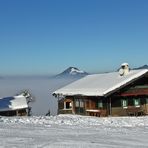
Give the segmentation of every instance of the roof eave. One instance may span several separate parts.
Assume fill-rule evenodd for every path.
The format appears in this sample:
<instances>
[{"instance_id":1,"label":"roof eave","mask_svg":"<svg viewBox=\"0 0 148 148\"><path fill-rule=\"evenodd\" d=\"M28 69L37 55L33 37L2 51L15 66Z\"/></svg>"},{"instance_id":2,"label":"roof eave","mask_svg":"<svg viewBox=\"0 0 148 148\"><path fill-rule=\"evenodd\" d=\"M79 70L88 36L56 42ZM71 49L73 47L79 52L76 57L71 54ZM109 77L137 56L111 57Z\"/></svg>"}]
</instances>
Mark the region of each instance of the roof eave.
<instances>
[{"instance_id":1,"label":"roof eave","mask_svg":"<svg viewBox=\"0 0 148 148\"><path fill-rule=\"evenodd\" d=\"M118 87L115 88L117 89L110 90L109 92L105 91L107 92L102 95L105 97L107 97L111 95L117 91L123 88L133 82L141 78L148 73L148 71L146 72L140 76L139 77L135 77L135 78L129 81Z\"/></svg>"}]
</instances>

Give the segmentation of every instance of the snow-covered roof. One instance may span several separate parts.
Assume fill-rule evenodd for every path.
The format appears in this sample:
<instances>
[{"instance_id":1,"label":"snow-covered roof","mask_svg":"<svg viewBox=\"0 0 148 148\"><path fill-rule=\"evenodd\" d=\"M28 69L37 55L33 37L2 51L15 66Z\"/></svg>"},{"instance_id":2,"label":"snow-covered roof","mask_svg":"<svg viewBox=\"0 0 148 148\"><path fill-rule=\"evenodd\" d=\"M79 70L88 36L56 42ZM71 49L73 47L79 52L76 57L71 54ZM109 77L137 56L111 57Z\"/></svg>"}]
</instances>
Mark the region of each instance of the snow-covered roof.
<instances>
[{"instance_id":1,"label":"snow-covered roof","mask_svg":"<svg viewBox=\"0 0 148 148\"><path fill-rule=\"evenodd\" d=\"M118 89L123 87L127 85L133 81L139 78L148 72L148 69L144 69L140 70L131 70L128 74L124 76L120 76L119 72L113 72L109 73L97 74L89 75L70 84L52 93L58 95L70 96L74 95L91 96L106 96L111 93Z\"/></svg>"},{"instance_id":2,"label":"snow-covered roof","mask_svg":"<svg viewBox=\"0 0 148 148\"><path fill-rule=\"evenodd\" d=\"M15 96L11 97L0 98L0 111L5 111L16 110L21 109L28 108L27 102L25 97L20 95L19 96Z\"/></svg>"}]
</instances>

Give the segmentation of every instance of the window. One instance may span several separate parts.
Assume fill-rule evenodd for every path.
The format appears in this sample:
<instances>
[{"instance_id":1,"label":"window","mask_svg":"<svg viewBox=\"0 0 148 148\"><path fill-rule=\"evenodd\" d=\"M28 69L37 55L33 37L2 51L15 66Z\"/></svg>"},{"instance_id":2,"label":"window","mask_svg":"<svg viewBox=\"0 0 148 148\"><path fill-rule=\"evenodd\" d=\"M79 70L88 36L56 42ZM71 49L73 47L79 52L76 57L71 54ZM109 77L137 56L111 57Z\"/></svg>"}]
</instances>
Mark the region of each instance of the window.
<instances>
[{"instance_id":1,"label":"window","mask_svg":"<svg viewBox=\"0 0 148 148\"><path fill-rule=\"evenodd\" d=\"M72 102L68 101L66 102L64 102L64 109L72 109Z\"/></svg>"},{"instance_id":2,"label":"window","mask_svg":"<svg viewBox=\"0 0 148 148\"><path fill-rule=\"evenodd\" d=\"M66 102L66 109L68 109L72 107L71 102Z\"/></svg>"},{"instance_id":3,"label":"window","mask_svg":"<svg viewBox=\"0 0 148 148\"><path fill-rule=\"evenodd\" d=\"M123 99L122 102L122 106L123 108L127 108L128 104L128 101L125 99Z\"/></svg>"},{"instance_id":4,"label":"window","mask_svg":"<svg viewBox=\"0 0 148 148\"><path fill-rule=\"evenodd\" d=\"M69 105L71 109L72 107L72 103L70 101Z\"/></svg>"},{"instance_id":5,"label":"window","mask_svg":"<svg viewBox=\"0 0 148 148\"><path fill-rule=\"evenodd\" d=\"M75 107L79 107L79 99L76 99L75 102Z\"/></svg>"},{"instance_id":6,"label":"window","mask_svg":"<svg viewBox=\"0 0 148 148\"><path fill-rule=\"evenodd\" d=\"M84 106L84 100L82 99L75 99L75 110L76 114L84 114L85 111Z\"/></svg>"},{"instance_id":7,"label":"window","mask_svg":"<svg viewBox=\"0 0 148 148\"><path fill-rule=\"evenodd\" d=\"M84 101L81 99L76 99L75 102L75 107L79 107L83 108L84 106Z\"/></svg>"},{"instance_id":8,"label":"window","mask_svg":"<svg viewBox=\"0 0 148 148\"><path fill-rule=\"evenodd\" d=\"M98 100L98 108L103 108L103 104L102 100Z\"/></svg>"},{"instance_id":9,"label":"window","mask_svg":"<svg viewBox=\"0 0 148 148\"><path fill-rule=\"evenodd\" d=\"M83 108L84 107L84 103L82 99L80 99L80 107Z\"/></svg>"},{"instance_id":10,"label":"window","mask_svg":"<svg viewBox=\"0 0 148 148\"><path fill-rule=\"evenodd\" d=\"M140 107L140 99L134 99L134 106L136 107Z\"/></svg>"}]
</instances>

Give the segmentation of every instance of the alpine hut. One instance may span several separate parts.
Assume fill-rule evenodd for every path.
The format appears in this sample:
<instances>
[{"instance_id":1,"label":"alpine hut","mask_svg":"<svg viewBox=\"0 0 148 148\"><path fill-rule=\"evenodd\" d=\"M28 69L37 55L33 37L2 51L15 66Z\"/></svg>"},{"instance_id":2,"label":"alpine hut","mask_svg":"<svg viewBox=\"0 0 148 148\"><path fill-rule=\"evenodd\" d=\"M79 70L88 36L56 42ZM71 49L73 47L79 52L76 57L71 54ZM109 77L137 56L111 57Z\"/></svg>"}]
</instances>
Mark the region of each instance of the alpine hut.
<instances>
[{"instance_id":1,"label":"alpine hut","mask_svg":"<svg viewBox=\"0 0 148 148\"><path fill-rule=\"evenodd\" d=\"M0 116L22 116L27 115L28 103L27 105L26 97L22 95L17 95L19 96L14 96L10 97L0 98Z\"/></svg>"},{"instance_id":2,"label":"alpine hut","mask_svg":"<svg viewBox=\"0 0 148 148\"><path fill-rule=\"evenodd\" d=\"M119 71L99 74L95 74L89 75L70 84L64 87L53 92L53 95L58 98L59 102L58 107L58 113L73 114L77 114L93 116L128 116L126 115L135 116L144 115L148 114L148 69L130 70L128 63L123 63L120 68Z\"/></svg>"}]
</instances>

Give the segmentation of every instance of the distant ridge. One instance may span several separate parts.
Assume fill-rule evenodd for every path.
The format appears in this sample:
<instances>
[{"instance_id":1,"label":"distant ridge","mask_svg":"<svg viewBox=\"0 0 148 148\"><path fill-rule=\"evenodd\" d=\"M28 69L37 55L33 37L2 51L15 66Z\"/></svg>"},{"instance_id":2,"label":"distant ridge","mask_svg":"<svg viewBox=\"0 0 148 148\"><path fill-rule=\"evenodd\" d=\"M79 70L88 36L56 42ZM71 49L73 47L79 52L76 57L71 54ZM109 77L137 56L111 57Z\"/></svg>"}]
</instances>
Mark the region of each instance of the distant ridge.
<instances>
[{"instance_id":1,"label":"distant ridge","mask_svg":"<svg viewBox=\"0 0 148 148\"><path fill-rule=\"evenodd\" d=\"M143 69L148 69L148 65L143 65L143 66L136 68L134 68L134 70Z\"/></svg>"},{"instance_id":2,"label":"distant ridge","mask_svg":"<svg viewBox=\"0 0 148 148\"><path fill-rule=\"evenodd\" d=\"M57 78L80 78L85 76L89 74L88 73L84 71L77 69L79 68L74 67L70 67L68 68L61 73L55 76Z\"/></svg>"}]
</instances>

